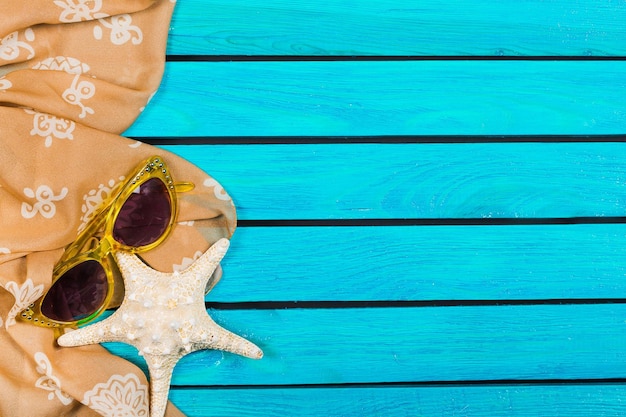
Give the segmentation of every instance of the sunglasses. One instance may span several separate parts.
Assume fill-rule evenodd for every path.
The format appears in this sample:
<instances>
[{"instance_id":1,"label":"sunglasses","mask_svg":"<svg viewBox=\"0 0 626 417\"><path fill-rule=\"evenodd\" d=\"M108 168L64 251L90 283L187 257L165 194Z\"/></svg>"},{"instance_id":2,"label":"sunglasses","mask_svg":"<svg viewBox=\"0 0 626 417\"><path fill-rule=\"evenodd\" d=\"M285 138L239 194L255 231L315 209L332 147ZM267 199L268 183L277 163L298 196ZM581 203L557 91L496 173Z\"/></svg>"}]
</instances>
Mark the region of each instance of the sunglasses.
<instances>
[{"instance_id":1,"label":"sunglasses","mask_svg":"<svg viewBox=\"0 0 626 417\"><path fill-rule=\"evenodd\" d=\"M68 246L53 269L52 284L45 294L23 311L17 318L41 327L60 329L68 327L76 327L91 321L111 306L115 288L120 286L119 272L113 254L114 250L135 253L146 252L161 244L169 235L175 222L177 213L177 193L191 190L194 186L190 183L174 183L168 168L161 157L153 156L137 166L124 181L113 190L112 197L97 212L73 243ZM102 229L102 237L96 236Z\"/></svg>"}]
</instances>

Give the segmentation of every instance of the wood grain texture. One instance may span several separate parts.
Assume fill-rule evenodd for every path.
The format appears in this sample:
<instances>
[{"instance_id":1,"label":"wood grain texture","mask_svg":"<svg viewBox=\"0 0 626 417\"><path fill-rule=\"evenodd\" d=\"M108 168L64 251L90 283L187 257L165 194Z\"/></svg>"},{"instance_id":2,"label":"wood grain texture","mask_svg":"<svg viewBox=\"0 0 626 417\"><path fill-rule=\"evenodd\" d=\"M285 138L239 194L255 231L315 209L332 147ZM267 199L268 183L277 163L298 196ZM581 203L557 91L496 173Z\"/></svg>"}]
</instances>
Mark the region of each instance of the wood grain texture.
<instances>
[{"instance_id":1,"label":"wood grain texture","mask_svg":"<svg viewBox=\"0 0 626 417\"><path fill-rule=\"evenodd\" d=\"M164 146L213 174L233 197L241 219L342 219L387 218L527 218L593 216L623 216L626 211L626 164L626 147L619 143L523 143L519 144L403 144L196 146Z\"/></svg>"},{"instance_id":2,"label":"wood grain texture","mask_svg":"<svg viewBox=\"0 0 626 417\"><path fill-rule=\"evenodd\" d=\"M169 54L262 55L518 55L621 55L625 54L626 7L623 2L583 0L497 2L482 0L469 2L461 0L438 2L419 0L398 0L391 3L384 0L337 0L318 2L308 0L295 2L286 0L248 1L187 0L178 4L172 24L168 50Z\"/></svg>"},{"instance_id":3,"label":"wood grain texture","mask_svg":"<svg viewBox=\"0 0 626 417\"><path fill-rule=\"evenodd\" d=\"M626 374L625 304L609 305L572 305L410 308L250 310L211 311L211 315L222 326L251 340L263 349L265 356L258 361L216 351L203 351L187 356L177 365L173 379L173 385L236 385L352 383L406 381L461 381L465 380L619 378ZM135 349L119 344L108 345L114 352L141 364Z\"/></svg>"},{"instance_id":4,"label":"wood grain texture","mask_svg":"<svg viewBox=\"0 0 626 417\"><path fill-rule=\"evenodd\" d=\"M225 276L206 298L211 302L320 301L473 300L516 300L626 298L626 267L623 260L626 256L626 225L535 226L318 227L240 228L232 239L231 248L223 263Z\"/></svg>"},{"instance_id":5,"label":"wood grain texture","mask_svg":"<svg viewBox=\"0 0 626 417\"><path fill-rule=\"evenodd\" d=\"M398 62L172 62L167 65L162 87L137 121L125 134L132 136L296 136L301 135L326 136L443 134L482 135L531 134L622 134L626 125L626 61L609 62L605 61L496 61L402 61Z\"/></svg>"},{"instance_id":6,"label":"wood grain texture","mask_svg":"<svg viewBox=\"0 0 626 417\"><path fill-rule=\"evenodd\" d=\"M554 385L514 386L507 385L470 387L466 386L437 387L319 388L224 389L220 388L202 389L173 389L169 398L190 417L234 416L243 417L261 416L272 417L292 417L347 416L361 417L438 416L458 416L489 417L496 416L525 417L548 416L575 417L619 417L623 411L622 403L626 397L626 388L623 384L595 385L584 384L571 386Z\"/></svg>"}]
</instances>

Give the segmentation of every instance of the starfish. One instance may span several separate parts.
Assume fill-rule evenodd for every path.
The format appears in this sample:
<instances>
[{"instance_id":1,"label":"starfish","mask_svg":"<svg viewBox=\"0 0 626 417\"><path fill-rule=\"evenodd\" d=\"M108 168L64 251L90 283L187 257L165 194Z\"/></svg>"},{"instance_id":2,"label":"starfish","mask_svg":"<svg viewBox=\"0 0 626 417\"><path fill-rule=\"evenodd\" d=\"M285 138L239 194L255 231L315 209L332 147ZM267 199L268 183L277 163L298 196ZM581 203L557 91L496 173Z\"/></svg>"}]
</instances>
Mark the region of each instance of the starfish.
<instances>
[{"instance_id":1,"label":"starfish","mask_svg":"<svg viewBox=\"0 0 626 417\"><path fill-rule=\"evenodd\" d=\"M229 244L228 239L221 239L212 246L188 268L179 272L165 273L154 270L141 261L136 255L124 252L118 252L114 254L123 277L126 295L118 310L105 320L62 335L58 340L59 346L79 346L104 342L122 342L136 347L147 363L151 382L150 417L162 417L165 412L173 369L180 358L191 352L206 349L222 350L259 360L264 354L256 345L216 324L207 313L204 301L206 283L228 250Z\"/></svg>"}]
</instances>

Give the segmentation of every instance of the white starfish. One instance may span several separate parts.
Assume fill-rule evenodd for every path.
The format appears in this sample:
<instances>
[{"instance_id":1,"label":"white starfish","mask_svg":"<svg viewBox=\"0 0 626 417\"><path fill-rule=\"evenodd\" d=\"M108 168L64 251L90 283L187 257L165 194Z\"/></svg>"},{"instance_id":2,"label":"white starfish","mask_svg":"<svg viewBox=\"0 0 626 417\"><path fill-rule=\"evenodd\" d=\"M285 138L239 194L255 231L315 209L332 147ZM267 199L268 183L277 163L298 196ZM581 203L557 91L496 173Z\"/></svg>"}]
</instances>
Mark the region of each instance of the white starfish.
<instances>
[{"instance_id":1,"label":"white starfish","mask_svg":"<svg viewBox=\"0 0 626 417\"><path fill-rule=\"evenodd\" d=\"M125 285L125 298L118 310L108 318L98 323L65 334L57 340L60 346L77 346L112 341L121 342L135 346L144 357L148 366L151 380L151 396L150 417L160 417L164 415L173 370L178 360L187 354L198 350L209 349L223 350L259 360L263 355L260 348L243 338L217 325L207 314L204 301L206 283L229 248L228 239L220 239L188 268L180 272L168 273L159 272L146 265L135 255L123 252L115 254Z\"/></svg>"}]
</instances>

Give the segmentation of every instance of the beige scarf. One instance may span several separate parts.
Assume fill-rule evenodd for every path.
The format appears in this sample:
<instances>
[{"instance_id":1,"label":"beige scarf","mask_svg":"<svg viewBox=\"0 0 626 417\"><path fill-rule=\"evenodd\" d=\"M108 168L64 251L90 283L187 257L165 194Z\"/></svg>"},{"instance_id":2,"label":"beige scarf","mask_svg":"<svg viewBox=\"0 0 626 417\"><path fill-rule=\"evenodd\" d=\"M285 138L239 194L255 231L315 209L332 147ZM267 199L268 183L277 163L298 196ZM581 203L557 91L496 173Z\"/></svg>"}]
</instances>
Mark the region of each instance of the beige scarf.
<instances>
[{"instance_id":1,"label":"beige scarf","mask_svg":"<svg viewBox=\"0 0 626 417\"><path fill-rule=\"evenodd\" d=\"M126 410L126 415L148 416L148 384L142 370L96 346L58 348L52 331L15 321L16 314L46 291L51 282L51 272L65 245L72 241L113 187L141 160L154 154L163 155L177 181L192 181L196 186L194 190L180 195L179 222L166 243L142 257L154 268L167 271L182 267L220 238L232 236L235 226L235 210L231 200L216 181L187 162L164 151L118 136L135 120L158 87L163 71L167 31L174 4L173 0L3 0L0 4L0 192L0 366L0 416L75 416L112 415ZM182 415L170 404L166 416Z\"/></svg>"}]
</instances>

